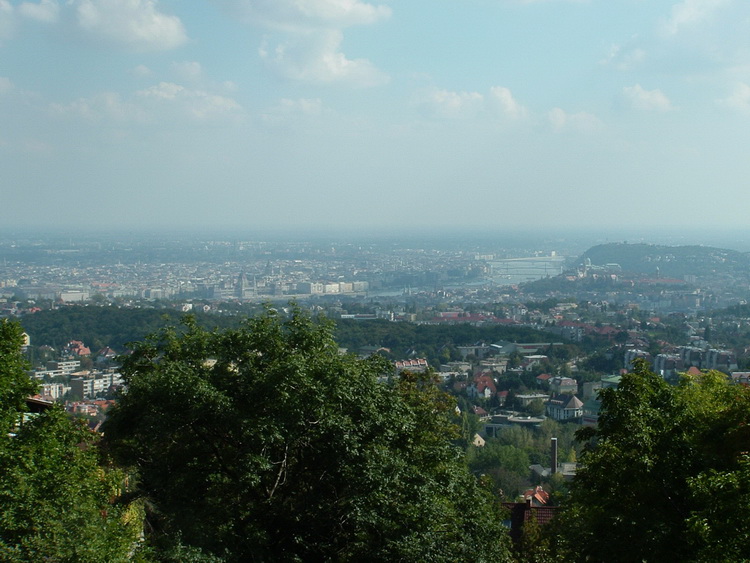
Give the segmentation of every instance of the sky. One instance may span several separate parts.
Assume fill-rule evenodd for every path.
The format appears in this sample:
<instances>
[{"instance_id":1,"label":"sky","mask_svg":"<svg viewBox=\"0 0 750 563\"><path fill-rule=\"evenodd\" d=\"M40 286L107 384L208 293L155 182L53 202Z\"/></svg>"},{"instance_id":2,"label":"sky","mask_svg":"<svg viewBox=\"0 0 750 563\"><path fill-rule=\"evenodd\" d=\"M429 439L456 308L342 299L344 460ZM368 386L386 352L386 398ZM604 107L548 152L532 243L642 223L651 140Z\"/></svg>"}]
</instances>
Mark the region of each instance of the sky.
<instances>
[{"instance_id":1,"label":"sky","mask_svg":"<svg viewBox=\"0 0 750 563\"><path fill-rule=\"evenodd\" d=\"M167 228L343 229L396 231L401 228L533 229L666 227L693 231L713 227L746 230L750 209L750 3L746 0L177 0L0 0L0 221L7 227Z\"/></svg>"}]
</instances>

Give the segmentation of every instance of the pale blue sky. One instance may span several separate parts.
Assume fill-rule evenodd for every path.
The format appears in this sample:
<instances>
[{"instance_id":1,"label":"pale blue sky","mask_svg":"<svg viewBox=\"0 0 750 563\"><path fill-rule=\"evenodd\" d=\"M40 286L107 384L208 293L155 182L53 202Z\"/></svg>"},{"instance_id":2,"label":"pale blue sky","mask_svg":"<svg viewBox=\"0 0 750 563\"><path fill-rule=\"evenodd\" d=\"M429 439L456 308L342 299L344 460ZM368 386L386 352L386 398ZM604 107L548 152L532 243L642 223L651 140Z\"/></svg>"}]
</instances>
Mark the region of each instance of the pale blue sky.
<instances>
[{"instance_id":1,"label":"pale blue sky","mask_svg":"<svg viewBox=\"0 0 750 563\"><path fill-rule=\"evenodd\" d=\"M175 227L341 227L369 229L445 225L478 228L679 226L745 228L750 210L750 4L745 0L389 0L371 3L353 0L0 0L0 204L4 226Z\"/></svg>"}]
</instances>

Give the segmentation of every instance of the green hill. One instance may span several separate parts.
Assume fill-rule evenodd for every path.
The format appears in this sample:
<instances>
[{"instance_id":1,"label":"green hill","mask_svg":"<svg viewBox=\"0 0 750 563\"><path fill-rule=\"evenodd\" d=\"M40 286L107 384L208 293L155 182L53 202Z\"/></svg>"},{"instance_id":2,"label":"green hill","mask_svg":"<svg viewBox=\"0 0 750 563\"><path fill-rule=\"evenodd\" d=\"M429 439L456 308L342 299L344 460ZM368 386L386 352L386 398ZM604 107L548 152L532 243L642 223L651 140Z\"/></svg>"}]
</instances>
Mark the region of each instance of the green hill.
<instances>
[{"instance_id":1,"label":"green hill","mask_svg":"<svg viewBox=\"0 0 750 563\"><path fill-rule=\"evenodd\" d=\"M681 278L686 275L704 276L709 275L728 275L746 277L750 276L750 255L738 251L702 246L671 246L644 244L610 243L592 247L579 258L577 264L582 265L589 259L592 266L603 266L609 264L619 264L624 272L653 276L670 277Z\"/></svg>"}]
</instances>

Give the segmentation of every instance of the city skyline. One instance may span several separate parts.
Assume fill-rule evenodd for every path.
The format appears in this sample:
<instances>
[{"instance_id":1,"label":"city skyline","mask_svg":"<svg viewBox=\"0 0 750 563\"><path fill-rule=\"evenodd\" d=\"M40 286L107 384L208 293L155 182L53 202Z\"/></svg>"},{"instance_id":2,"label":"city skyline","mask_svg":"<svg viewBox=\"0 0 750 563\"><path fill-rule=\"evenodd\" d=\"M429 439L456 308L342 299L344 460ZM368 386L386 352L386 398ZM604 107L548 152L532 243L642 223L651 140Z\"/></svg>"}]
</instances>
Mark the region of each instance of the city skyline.
<instances>
[{"instance_id":1,"label":"city skyline","mask_svg":"<svg viewBox=\"0 0 750 563\"><path fill-rule=\"evenodd\" d=\"M542 229L666 227L744 229L748 207L744 188L750 165L744 153L750 137L750 5L739 0L589 0L477 0L441 3L345 0L204 1L110 0L37 1L0 0L0 160L5 228L110 228L135 232L152 228L344 229L376 232L380 229Z\"/></svg>"}]
</instances>

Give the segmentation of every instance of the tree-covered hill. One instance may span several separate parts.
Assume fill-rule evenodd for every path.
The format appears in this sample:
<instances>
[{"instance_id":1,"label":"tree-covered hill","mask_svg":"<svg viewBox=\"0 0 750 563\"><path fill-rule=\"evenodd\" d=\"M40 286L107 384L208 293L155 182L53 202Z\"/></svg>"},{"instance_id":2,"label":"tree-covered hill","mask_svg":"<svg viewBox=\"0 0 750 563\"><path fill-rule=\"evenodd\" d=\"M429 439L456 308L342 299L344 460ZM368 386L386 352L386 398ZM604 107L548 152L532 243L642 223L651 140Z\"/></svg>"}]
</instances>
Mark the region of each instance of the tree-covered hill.
<instances>
[{"instance_id":1,"label":"tree-covered hill","mask_svg":"<svg viewBox=\"0 0 750 563\"><path fill-rule=\"evenodd\" d=\"M81 340L94 351L106 346L112 347L119 352L123 351L128 343L142 340L146 335L166 326L177 325L186 314L170 309L128 309L112 307L90 307L70 306L54 310L47 310L22 317L21 322L24 329L29 335L33 346L49 345L57 348L64 345L71 340ZM237 326L239 321L236 317L200 314L195 315L201 325L208 328Z\"/></svg>"},{"instance_id":2,"label":"tree-covered hill","mask_svg":"<svg viewBox=\"0 0 750 563\"><path fill-rule=\"evenodd\" d=\"M339 345L355 352L363 346L376 345L390 349L395 356L401 357L410 352L437 361L445 349L453 349L457 346L470 345L482 341L488 344L502 340L520 342L548 342L552 338L549 334L528 327L497 325L476 326L466 323L443 325L431 325L408 323L396 323L383 320L369 321L357 321L337 320L336 337Z\"/></svg>"},{"instance_id":3,"label":"tree-covered hill","mask_svg":"<svg viewBox=\"0 0 750 563\"><path fill-rule=\"evenodd\" d=\"M419 325L411 323L396 323L383 320L359 321L341 319L336 323L335 336L338 345L356 353L362 346L373 345L387 347L397 359L412 354L426 357L434 364L450 359L450 352L457 346L483 341L490 343L502 340L521 342L542 342L551 340L549 334L526 327L497 325L477 326L466 324L438 325ZM124 351L128 343L138 341L161 328L178 325L185 314L171 309L123 309L112 307L87 307L71 306L54 310L42 311L22 318L21 323L34 346L48 345L59 348L71 340L81 340L94 351L107 345L119 352ZM211 314L195 314L196 322L205 329L238 327L242 317Z\"/></svg>"},{"instance_id":4,"label":"tree-covered hill","mask_svg":"<svg viewBox=\"0 0 750 563\"><path fill-rule=\"evenodd\" d=\"M169 330L139 345L122 366L128 389L111 410L105 425L105 442L120 463L139 475L138 492L148 499L146 541L157 549L158 561L187 560L162 557L164 549L173 554L183 542L213 561L235 562L260 561L359 561L503 562L509 559L508 544L496 501L467 468L461 451L453 442L460 432L455 423L455 403L426 375L404 374L391 385L377 380L388 364L378 356L363 360L339 354L330 323L315 321L297 308L284 320L271 311L245 323L239 329L208 333L189 321L181 336Z\"/></svg>"},{"instance_id":5,"label":"tree-covered hill","mask_svg":"<svg viewBox=\"0 0 750 563\"><path fill-rule=\"evenodd\" d=\"M673 246L646 244L610 243L592 247L571 263L570 269L563 274L522 284L522 291L527 295L545 296L554 293L561 295L570 295L582 292L595 292L610 291L619 282L606 275L597 277L596 273L618 274L620 280L642 281L649 284L658 278L660 288L667 284L683 285L689 282L705 289L723 290L729 288L735 290L750 284L750 254L732 250L702 246ZM581 277L569 275L587 268L588 275Z\"/></svg>"},{"instance_id":6,"label":"tree-covered hill","mask_svg":"<svg viewBox=\"0 0 750 563\"><path fill-rule=\"evenodd\" d=\"M658 268L659 276L681 278L686 275L703 275L711 273L747 276L750 272L750 255L737 251L704 246L673 246L642 244L610 243L592 247L579 258L578 264L583 264L588 258L593 266L602 266L608 264L619 264L624 272L655 276Z\"/></svg>"}]
</instances>

